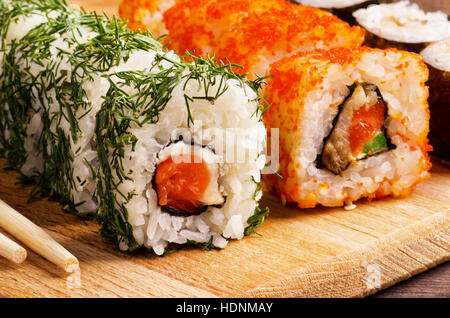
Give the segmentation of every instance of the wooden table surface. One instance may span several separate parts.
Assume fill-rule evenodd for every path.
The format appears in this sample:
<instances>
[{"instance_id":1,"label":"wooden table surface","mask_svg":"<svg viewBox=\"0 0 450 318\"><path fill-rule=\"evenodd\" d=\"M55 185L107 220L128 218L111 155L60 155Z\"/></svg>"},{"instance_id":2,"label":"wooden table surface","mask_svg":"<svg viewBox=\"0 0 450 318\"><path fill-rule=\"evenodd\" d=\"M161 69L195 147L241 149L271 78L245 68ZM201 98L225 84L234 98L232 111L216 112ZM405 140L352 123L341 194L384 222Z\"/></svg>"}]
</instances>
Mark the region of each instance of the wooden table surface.
<instances>
[{"instance_id":1,"label":"wooden table surface","mask_svg":"<svg viewBox=\"0 0 450 318\"><path fill-rule=\"evenodd\" d=\"M450 261L435 268L431 269L408 280L402 282L392 287L379 292L373 295L374 298L416 298L420 297L427 298L450 298Z\"/></svg>"}]
</instances>

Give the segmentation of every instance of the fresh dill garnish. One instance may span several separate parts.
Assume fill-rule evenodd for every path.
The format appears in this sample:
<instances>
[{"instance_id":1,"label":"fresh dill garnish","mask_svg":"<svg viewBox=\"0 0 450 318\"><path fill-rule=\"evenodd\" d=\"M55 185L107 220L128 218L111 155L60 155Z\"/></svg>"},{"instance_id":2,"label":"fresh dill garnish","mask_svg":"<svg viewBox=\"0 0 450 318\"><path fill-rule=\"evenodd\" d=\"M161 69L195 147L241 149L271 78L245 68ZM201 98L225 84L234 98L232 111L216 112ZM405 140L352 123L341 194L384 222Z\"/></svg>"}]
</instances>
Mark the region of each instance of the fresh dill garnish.
<instances>
[{"instance_id":1,"label":"fresh dill garnish","mask_svg":"<svg viewBox=\"0 0 450 318\"><path fill-rule=\"evenodd\" d=\"M269 75L267 76L261 77L257 74L255 74L257 78L253 81L248 81L248 85L257 93L257 98L256 103L257 101L258 106L255 112L252 116L259 116L259 120L262 120L262 117L266 111L270 108L271 105L264 99L260 93L262 89L262 88L266 83L266 79L273 77L274 76Z\"/></svg>"},{"instance_id":2,"label":"fresh dill garnish","mask_svg":"<svg viewBox=\"0 0 450 318\"><path fill-rule=\"evenodd\" d=\"M279 179L283 179L283 177L274 169L273 168L270 164L266 162L265 165L267 167L272 171L272 173L276 175Z\"/></svg>"},{"instance_id":3,"label":"fresh dill garnish","mask_svg":"<svg viewBox=\"0 0 450 318\"><path fill-rule=\"evenodd\" d=\"M269 212L269 208L267 207L263 209L256 207L256 213L247 220L248 225L245 229L245 235L249 235L253 233L258 234L256 230L264 221L264 219L268 216Z\"/></svg>"},{"instance_id":4,"label":"fresh dill garnish","mask_svg":"<svg viewBox=\"0 0 450 318\"><path fill-rule=\"evenodd\" d=\"M212 235L208 241L209 242L197 242L192 240L188 240L187 243L184 244L187 246L191 246L199 248L203 250L208 251L214 249L221 250L221 248L217 247L213 244L213 237Z\"/></svg>"}]
</instances>

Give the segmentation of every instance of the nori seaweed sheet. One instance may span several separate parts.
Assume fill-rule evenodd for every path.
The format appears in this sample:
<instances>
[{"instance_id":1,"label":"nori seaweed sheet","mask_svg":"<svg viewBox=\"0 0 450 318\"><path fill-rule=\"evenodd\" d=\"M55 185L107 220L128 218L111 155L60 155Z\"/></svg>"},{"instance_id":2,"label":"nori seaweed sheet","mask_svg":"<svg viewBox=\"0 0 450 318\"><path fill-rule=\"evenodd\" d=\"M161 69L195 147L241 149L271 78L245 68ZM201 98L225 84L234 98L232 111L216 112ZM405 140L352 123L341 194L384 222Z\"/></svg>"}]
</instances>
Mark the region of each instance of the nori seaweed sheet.
<instances>
[{"instance_id":1,"label":"nori seaweed sheet","mask_svg":"<svg viewBox=\"0 0 450 318\"><path fill-rule=\"evenodd\" d=\"M364 45L369 47L383 49L392 48L396 48L400 50L403 50L416 53L420 53L429 43L425 42L421 43L410 43L393 41L385 39L374 34L366 29L366 33Z\"/></svg>"},{"instance_id":2,"label":"nori seaweed sheet","mask_svg":"<svg viewBox=\"0 0 450 318\"><path fill-rule=\"evenodd\" d=\"M429 101L430 111L430 132L429 137L430 143L433 147L431 154L433 156L443 160L447 163L450 163L450 72L443 71L435 68L432 65L428 65L430 75L427 84L430 89Z\"/></svg>"},{"instance_id":3,"label":"nori seaweed sheet","mask_svg":"<svg viewBox=\"0 0 450 318\"><path fill-rule=\"evenodd\" d=\"M343 8L334 8L330 10L327 11L329 11L341 19L345 21L351 25L358 25L357 21L356 20L353 16L353 12L363 8L367 8L369 5L385 3L389 3L393 1L387 0L370 0L359 4Z\"/></svg>"},{"instance_id":4,"label":"nori seaweed sheet","mask_svg":"<svg viewBox=\"0 0 450 318\"><path fill-rule=\"evenodd\" d=\"M351 25L358 25L358 24L353 16L353 12L363 8L367 8L369 5L385 3L390 3L393 1L391 0L369 0L355 5L342 8L319 8L321 9L330 12ZM289 1L298 4L300 4L294 0L289 0Z\"/></svg>"}]
</instances>

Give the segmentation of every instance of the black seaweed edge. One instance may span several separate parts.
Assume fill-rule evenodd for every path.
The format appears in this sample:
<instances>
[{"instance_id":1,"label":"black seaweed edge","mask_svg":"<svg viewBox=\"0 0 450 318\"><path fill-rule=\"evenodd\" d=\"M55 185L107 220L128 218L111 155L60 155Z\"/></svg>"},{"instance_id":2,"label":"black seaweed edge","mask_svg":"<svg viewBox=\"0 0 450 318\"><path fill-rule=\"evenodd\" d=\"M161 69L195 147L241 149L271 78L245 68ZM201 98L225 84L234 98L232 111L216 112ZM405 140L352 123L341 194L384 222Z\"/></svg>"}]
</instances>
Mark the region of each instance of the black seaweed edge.
<instances>
[{"instance_id":1,"label":"black seaweed edge","mask_svg":"<svg viewBox=\"0 0 450 318\"><path fill-rule=\"evenodd\" d=\"M450 142L448 139L448 127L441 127L435 124L435 119L440 117L435 115L437 107L444 108L447 106L447 117L449 112L448 105L443 102L444 98L450 100L450 71L445 71L437 68L427 63L426 64L429 70L429 77L427 83L430 91L428 100L430 113L430 118L429 127L430 131L428 137L431 145L433 149L430 153L431 156L438 159L446 165L450 165ZM443 133L435 135L438 131Z\"/></svg>"}]
</instances>

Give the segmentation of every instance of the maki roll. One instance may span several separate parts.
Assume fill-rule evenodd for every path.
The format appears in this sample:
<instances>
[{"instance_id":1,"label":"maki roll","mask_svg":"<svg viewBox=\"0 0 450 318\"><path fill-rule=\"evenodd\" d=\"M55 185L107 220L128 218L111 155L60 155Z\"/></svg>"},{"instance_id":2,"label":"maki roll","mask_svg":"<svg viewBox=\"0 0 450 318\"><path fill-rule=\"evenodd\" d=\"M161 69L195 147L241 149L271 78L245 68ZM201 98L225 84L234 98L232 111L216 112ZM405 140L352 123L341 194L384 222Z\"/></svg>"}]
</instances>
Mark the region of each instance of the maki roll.
<instances>
[{"instance_id":1,"label":"maki roll","mask_svg":"<svg viewBox=\"0 0 450 318\"><path fill-rule=\"evenodd\" d=\"M236 72L248 72L250 77L265 76L269 64L300 51L310 51L314 49L326 49L334 47L345 47L352 48L359 47L364 40L364 32L362 28L350 26L327 11L295 4L282 0L176 0L174 6L162 13L162 22L168 33L166 40L170 48L181 54L190 51L202 56L212 55L225 62L229 60L242 66L242 70L237 67ZM121 16L127 19L133 28L150 29L155 28L155 19L149 17L159 16L155 10L155 1L125 0L121 3L120 10Z\"/></svg>"},{"instance_id":2,"label":"maki roll","mask_svg":"<svg viewBox=\"0 0 450 318\"><path fill-rule=\"evenodd\" d=\"M315 7L323 9L329 11L350 24L353 25L357 24L355 19L353 16L353 12L363 8L367 8L369 5L390 2L385 0L325 0L295 0L293 1L303 5Z\"/></svg>"},{"instance_id":3,"label":"maki roll","mask_svg":"<svg viewBox=\"0 0 450 318\"><path fill-rule=\"evenodd\" d=\"M271 106L263 116L268 132L273 128L279 128L280 150L280 162L277 172L284 177L279 180L270 175L264 178L267 188L281 198L283 202L296 202L300 208L309 208L317 205L330 206L350 205L360 198L381 198L391 195L398 196L408 194L415 184L427 178L431 166L427 153L429 149L427 137L429 128L428 89L425 84L428 77L428 69L419 55L394 49L385 50L364 48L350 50L343 48L299 54L279 61L271 66L270 72L274 76L268 80L264 96Z\"/></svg>"},{"instance_id":4,"label":"maki roll","mask_svg":"<svg viewBox=\"0 0 450 318\"><path fill-rule=\"evenodd\" d=\"M365 9L358 10L353 14L358 24L366 29L366 38L365 45L378 48L387 48L392 47L417 53L424 49L427 44L444 39L450 36L450 23L447 16L444 12L425 12L419 8L418 4L412 4L408 1L402 1L388 4L372 5Z\"/></svg>"},{"instance_id":5,"label":"maki roll","mask_svg":"<svg viewBox=\"0 0 450 318\"><path fill-rule=\"evenodd\" d=\"M430 94L429 99L431 119L430 120L430 142L433 147L432 155L441 159L448 163L450 162L450 135L449 131L450 123L450 38L433 43L426 48L421 53L429 69L430 74L428 84L430 88Z\"/></svg>"},{"instance_id":6,"label":"maki roll","mask_svg":"<svg viewBox=\"0 0 450 318\"><path fill-rule=\"evenodd\" d=\"M66 209L78 214L93 213L100 223L102 235L115 239L122 250L134 250L143 245L161 256L169 244L192 244L210 248L224 248L229 239L240 239L261 224L268 211L258 208L260 171L265 165L265 158L262 154L265 130L261 117L257 85L232 72L230 65L218 65L213 60L192 57L191 62L183 62L146 33L135 33L126 28L123 21L80 12L60 0L12 1L0 0L1 67L0 72L0 153L7 158L10 166L19 170L24 179L34 184L31 196L48 195L58 199Z\"/></svg>"}]
</instances>

